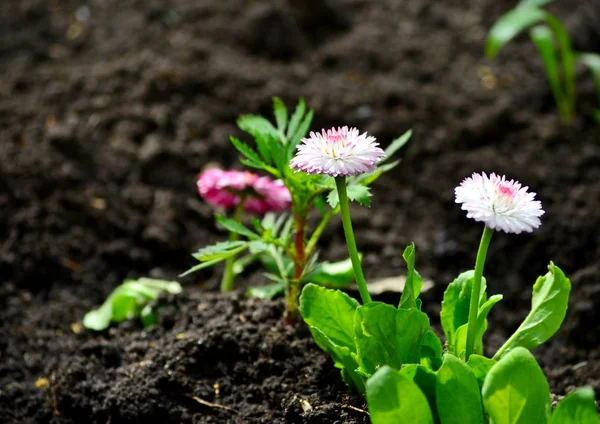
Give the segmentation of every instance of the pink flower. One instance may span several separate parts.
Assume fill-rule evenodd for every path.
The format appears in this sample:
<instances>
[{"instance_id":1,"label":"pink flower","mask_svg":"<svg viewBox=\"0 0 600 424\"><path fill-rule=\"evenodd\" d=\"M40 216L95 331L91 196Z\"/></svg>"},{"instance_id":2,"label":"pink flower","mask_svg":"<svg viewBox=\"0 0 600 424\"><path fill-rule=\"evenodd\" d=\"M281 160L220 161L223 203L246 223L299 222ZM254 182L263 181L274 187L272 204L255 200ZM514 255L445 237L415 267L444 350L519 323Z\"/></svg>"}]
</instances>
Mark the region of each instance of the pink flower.
<instances>
[{"instance_id":1,"label":"pink flower","mask_svg":"<svg viewBox=\"0 0 600 424\"><path fill-rule=\"evenodd\" d=\"M373 171L385 156L384 152L375 141L374 137L366 135L367 133L359 134L358 129L345 127L333 128L321 133L311 132L309 138L303 138L302 143L297 147L298 151L290 163L291 168L311 174L323 174L335 177L340 176L350 176Z\"/></svg>"},{"instance_id":2,"label":"pink flower","mask_svg":"<svg viewBox=\"0 0 600 424\"><path fill-rule=\"evenodd\" d=\"M250 213L263 214L270 211L281 211L289 208L291 201L291 196L288 190L280 180L274 181L268 177L261 177L252 173L232 170L228 171L217 169L208 169L201 173L197 182L199 194L210 204L217 207L231 208L239 204L241 197L244 196L244 209Z\"/></svg>"},{"instance_id":3,"label":"pink flower","mask_svg":"<svg viewBox=\"0 0 600 424\"><path fill-rule=\"evenodd\" d=\"M484 173L480 174L474 173L471 177L467 178L455 189L456 203L462 203L461 209L468 211L466 216L480 222L484 222L486 226L492 229L498 229L506 232L519 234L523 231L531 232L542 224L539 218L544 214L540 201L534 200L536 194L528 191L528 187L522 187L520 183L514 180L508 181L504 176L500 177L493 172L489 177Z\"/></svg>"}]
</instances>

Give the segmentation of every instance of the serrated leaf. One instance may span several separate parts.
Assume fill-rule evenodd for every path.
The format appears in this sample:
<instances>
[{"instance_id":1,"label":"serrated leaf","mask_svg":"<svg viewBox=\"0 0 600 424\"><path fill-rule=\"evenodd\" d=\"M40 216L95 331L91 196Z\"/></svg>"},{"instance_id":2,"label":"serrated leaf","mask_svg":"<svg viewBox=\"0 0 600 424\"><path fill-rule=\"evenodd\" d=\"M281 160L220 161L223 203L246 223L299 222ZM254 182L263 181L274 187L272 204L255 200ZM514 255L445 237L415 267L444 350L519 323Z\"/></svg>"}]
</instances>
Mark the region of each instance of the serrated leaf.
<instances>
[{"instance_id":1,"label":"serrated leaf","mask_svg":"<svg viewBox=\"0 0 600 424\"><path fill-rule=\"evenodd\" d=\"M313 116L314 114L312 110L309 110L308 112L302 120L295 132L288 138L287 155L290 160L294 155L296 147L300 142L302 138L306 136L312 122Z\"/></svg>"},{"instance_id":2,"label":"serrated leaf","mask_svg":"<svg viewBox=\"0 0 600 424\"><path fill-rule=\"evenodd\" d=\"M297 130L299 125L301 121L304 116L306 109L306 105L303 99L300 98L298 103L288 125L286 136L289 141Z\"/></svg>"},{"instance_id":3,"label":"serrated leaf","mask_svg":"<svg viewBox=\"0 0 600 424\"><path fill-rule=\"evenodd\" d=\"M596 404L594 391L592 387L583 387L577 389L569 394L559 402L552 415L551 424L600 424L600 418Z\"/></svg>"},{"instance_id":4,"label":"serrated leaf","mask_svg":"<svg viewBox=\"0 0 600 424\"><path fill-rule=\"evenodd\" d=\"M441 423L446 424L482 424L484 421L484 417L480 392L476 377L469 366L452 354L446 354L442 365L437 372L436 398L437 408Z\"/></svg>"},{"instance_id":5,"label":"serrated leaf","mask_svg":"<svg viewBox=\"0 0 600 424\"><path fill-rule=\"evenodd\" d=\"M548 384L542 371L532 354L525 348L517 347L509 352L490 369L483 385L482 392L483 404L493 424L547 424L550 417L550 393Z\"/></svg>"},{"instance_id":6,"label":"serrated leaf","mask_svg":"<svg viewBox=\"0 0 600 424\"><path fill-rule=\"evenodd\" d=\"M217 222L226 229L231 232L242 235L252 240L260 239L260 236L252 231L241 223L232 219L220 215L216 217Z\"/></svg>"},{"instance_id":7,"label":"serrated leaf","mask_svg":"<svg viewBox=\"0 0 600 424\"><path fill-rule=\"evenodd\" d=\"M524 30L535 24L545 21L547 13L540 9L533 7L522 7L508 12L499 18L492 27L489 32L486 40L485 53L488 58L493 59L504 46L512 39Z\"/></svg>"},{"instance_id":8,"label":"serrated leaf","mask_svg":"<svg viewBox=\"0 0 600 424\"><path fill-rule=\"evenodd\" d=\"M287 125L288 116L288 112L286 107L284 103L279 98L275 97L273 99L273 107L277 125L277 129L283 134Z\"/></svg>"},{"instance_id":9,"label":"serrated leaf","mask_svg":"<svg viewBox=\"0 0 600 424\"><path fill-rule=\"evenodd\" d=\"M410 423L429 424L434 423L432 414L427 399L421 390L409 377L405 376L385 365L367 381L367 401L372 424Z\"/></svg>"},{"instance_id":10,"label":"serrated leaf","mask_svg":"<svg viewBox=\"0 0 600 424\"><path fill-rule=\"evenodd\" d=\"M566 314L571 286L570 281L558 267L551 263L548 268L549 272L543 277L539 277L533 287L532 306L531 311L517 330L498 351L494 356L494 359L499 359L512 349L520 346L529 349L533 349L548 340L560 327Z\"/></svg>"},{"instance_id":11,"label":"serrated leaf","mask_svg":"<svg viewBox=\"0 0 600 424\"><path fill-rule=\"evenodd\" d=\"M370 207L370 198L371 194L369 188L363 185L355 184L347 186L347 196L350 201L355 201L364 206ZM329 192L327 197L327 201L331 208L337 207L339 203L339 195L336 188Z\"/></svg>"},{"instance_id":12,"label":"serrated leaf","mask_svg":"<svg viewBox=\"0 0 600 424\"><path fill-rule=\"evenodd\" d=\"M243 142L235 137L231 136L230 140L234 147L245 157L240 159L241 162L247 166L254 168L267 170L270 168L253 149Z\"/></svg>"},{"instance_id":13,"label":"serrated leaf","mask_svg":"<svg viewBox=\"0 0 600 424\"><path fill-rule=\"evenodd\" d=\"M403 253L403 258L407 264L408 270L403 291L400 299L399 308L407 309L416 307L417 306L416 302L417 300L423 285L423 280L415 268L415 255L416 251L414 243L406 247Z\"/></svg>"},{"instance_id":14,"label":"serrated leaf","mask_svg":"<svg viewBox=\"0 0 600 424\"><path fill-rule=\"evenodd\" d=\"M237 119L237 124L240 129L250 134L255 137L268 134L274 137L278 138L279 134L277 130L268 119L258 115L242 115Z\"/></svg>"},{"instance_id":15,"label":"serrated leaf","mask_svg":"<svg viewBox=\"0 0 600 424\"><path fill-rule=\"evenodd\" d=\"M244 241L226 241L217 243L217 244L205 247L199 250L192 255L194 258L202 262L211 261L215 259L224 259L236 255L248 247L248 243Z\"/></svg>"},{"instance_id":16,"label":"serrated leaf","mask_svg":"<svg viewBox=\"0 0 600 424\"><path fill-rule=\"evenodd\" d=\"M388 147L384 151L386 155L384 161L387 161L409 141L412 135L412 130L409 130L399 137L393 140Z\"/></svg>"}]
</instances>

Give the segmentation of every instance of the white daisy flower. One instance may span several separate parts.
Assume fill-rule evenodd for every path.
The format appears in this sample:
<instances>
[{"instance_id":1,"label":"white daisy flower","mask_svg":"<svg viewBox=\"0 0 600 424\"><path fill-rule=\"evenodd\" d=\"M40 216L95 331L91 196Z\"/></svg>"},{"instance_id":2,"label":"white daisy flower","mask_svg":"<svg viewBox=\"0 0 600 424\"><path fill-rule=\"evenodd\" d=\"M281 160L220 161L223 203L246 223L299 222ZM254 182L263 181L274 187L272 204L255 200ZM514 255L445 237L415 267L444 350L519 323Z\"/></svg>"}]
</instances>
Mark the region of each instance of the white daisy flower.
<instances>
[{"instance_id":1,"label":"white daisy flower","mask_svg":"<svg viewBox=\"0 0 600 424\"><path fill-rule=\"evenodd\" d=\"M522 187L520 183L514 180L508 181L505 176L501 177L492 172L489 177L484 173L480 174L474 173L471 177L467 178L455 189L456 203L462 203L462 209L467 211L467 217L483 223L490 229L499 230L509 233L531 232L542 224L539 218L544 214L540 200L534 200L536 194L528 191L528 187Z\"/></svg>"},{"instance_id":2,"label":"white daisy flower","mask_svg":"<svg viewBox=\"0 0 600 424\"><path fill-rule=\"evenodd\" d=\"M367 133L359 134L358 129L345 127L333 128L321 133L311 132L308 138L303 138L302 143L297 146L298 151L295 157L290 161L290 166L297 171L303 171L310 174L323 174L335 177L356 175L373 171L385 156L384 152L375 141L374 137L366 135Z\"/></svg>"}]
</instances>

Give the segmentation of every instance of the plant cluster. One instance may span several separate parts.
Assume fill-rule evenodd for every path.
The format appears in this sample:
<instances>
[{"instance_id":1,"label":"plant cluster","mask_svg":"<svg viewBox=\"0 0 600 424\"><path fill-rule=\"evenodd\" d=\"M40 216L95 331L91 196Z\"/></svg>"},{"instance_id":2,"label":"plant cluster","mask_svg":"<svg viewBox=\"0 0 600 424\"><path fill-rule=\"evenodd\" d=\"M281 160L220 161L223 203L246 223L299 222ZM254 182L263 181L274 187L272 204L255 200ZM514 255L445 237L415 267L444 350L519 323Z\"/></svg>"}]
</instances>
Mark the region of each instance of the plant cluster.
<instances>
[{"instance_id":1,"label":"plant cluster","mask_svg":"<svg viewBox=\"0 0 600 424\"><path fill-rule=\"evenodd\" d=\"M485 52L487 57L493 59L506 44L517 35L528 29L530 37L538 51L543 62L546 75L561 117L564 122L570 122L575 117L575 99L576 95L575 84L575 67L577 62L584 64L590 69L595 81L597 94L600 102L600 54L588 52L583 53L574 51L569 35L565 27L557 17L541 8L555 0L521 0L516 7L499 18L490 30L486 41ZM599 108L594 113L595 119L600 122L600 103Z\"/></svg>"},{"instance_id":2,"label":"plant cluster","mask_svg":"<svg viewBox=\"0 0 600 424\"><path fill-rule=\"evenodd\" d=\"M215 169L206 170L198 178L199 193L209 203L224 210L235 210L231 216L217 215L217 222L230 233L229 240L205 247L192 254L200 263L187 271L183 276L225 261L225 270L221 284L222 292L235 289L234 278L252 263L259 260L267 271L265 276L272 283L248 289L250 294L265 298L284 293L286 298L286 315L289 322L297 315L299 292L307 282L336 288L346 287L353 279L352 259L334 263L318 261L318 242L328 224L344 207L343 197L367 205L371 204L369 186L385 172L396 166L398 162L377 161L377 167L350 180L341 193L333 177L312 172L322 168L327 163L311 162L305 166L297 159L312 154L305 144L299 146L302 140L312 140L312 148L318 148L319 143L327 137L336 136L363 140L366 136L346 127L321 134L311 133L309 139L305 138L313 117L312 113L301 99L290 118L287 108L279 98L273 98L275 125L260 115L243 115L237 120L238 127L253 138L253 147L233 136L229 139L242 156L240 160L243 165L267 173L269 177L261 177L248 171L226 171ZM381 149L381 156L391 157L410 139L409 132L391 143L384 153ZM313 228L308 227L309 214L317 215L318 224ZM243 212L254 215L244 221ZM332 153L343 156L345 152L341 150ZM293 158L297 145L299 150L297 158ZM298 172L299 168L309 172ZM261 220L257 216L264 215Z\"/></svg>"}]
</instances>

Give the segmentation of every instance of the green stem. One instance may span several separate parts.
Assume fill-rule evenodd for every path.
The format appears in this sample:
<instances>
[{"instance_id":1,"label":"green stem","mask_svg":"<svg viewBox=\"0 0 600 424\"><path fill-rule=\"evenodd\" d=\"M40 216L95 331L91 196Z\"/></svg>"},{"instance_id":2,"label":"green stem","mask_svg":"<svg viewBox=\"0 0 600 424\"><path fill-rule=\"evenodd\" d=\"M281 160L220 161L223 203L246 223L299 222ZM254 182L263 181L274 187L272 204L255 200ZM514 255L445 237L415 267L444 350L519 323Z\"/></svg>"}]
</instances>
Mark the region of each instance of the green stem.
<instances>
[{"instance_id":1,"label":"green stem","mask_svg":"<svg viewBox=\"0 0 600 424\"><path fill-rule=\"evenodd\" d=\"M339 199L339 203L344 231L348 249L359 291L364 304L371 302L371 298L367 288L366 282L363 273L357 248L351 221L346 185L346 179L342 175L335 178Z\"/></svg>"},{"instance_id":2,"label":"green stem","mask_svg":"<svg viewBox=\"0 0 600 424\"><path fill-rule=\"evenodd\" d=\"M221 282L221 292L229 292L235 289L234 281L235 277L234 268L236 257L235 255L228 258L225 263L225 268L223 276ZM241 222L242 214L244 210L244 198L242 197L239 202L234 211L232 219L237 222ZM239 238L239 234L230 231L229 236L229 241L237 241Z\"/></svg>"},{"instance_id":3,"label":"green stem","mask_svg":"<svg viewBox=\"0 0 600 424\"><path fill-rule=\"evenodd\" d=\"M485 261L489 245L494 231L486 226L485 226L477 255L471 293L469 315L467 332L466 351L465 362L469 359L470 355L474 352L476 334L477 332L477 318L479 307L481 291L481 283Z\"/></svg>"},{"instance_id":4,"label":"green stem","mask_svg":"<svg viewBox=\"0 0 600 424\"><path fill-rule=\"evenodd\" d=\"M305 257L310 259L322 234L325 229L333 216L338 212L337 208L328 211L324 214L321 221L313 233L306 246L305 251Z\"/></svg>"}]
</instances>

